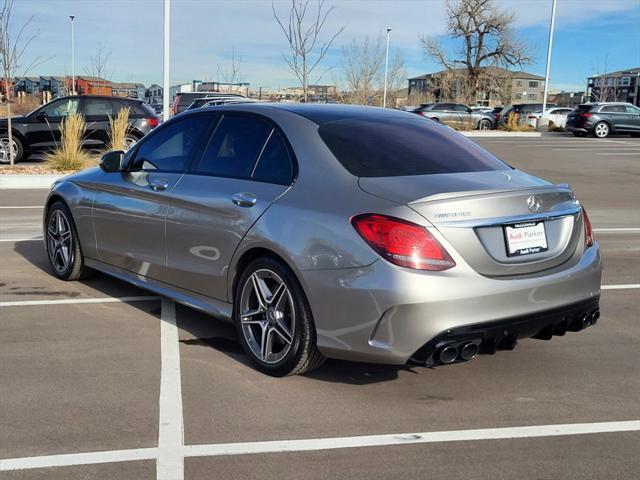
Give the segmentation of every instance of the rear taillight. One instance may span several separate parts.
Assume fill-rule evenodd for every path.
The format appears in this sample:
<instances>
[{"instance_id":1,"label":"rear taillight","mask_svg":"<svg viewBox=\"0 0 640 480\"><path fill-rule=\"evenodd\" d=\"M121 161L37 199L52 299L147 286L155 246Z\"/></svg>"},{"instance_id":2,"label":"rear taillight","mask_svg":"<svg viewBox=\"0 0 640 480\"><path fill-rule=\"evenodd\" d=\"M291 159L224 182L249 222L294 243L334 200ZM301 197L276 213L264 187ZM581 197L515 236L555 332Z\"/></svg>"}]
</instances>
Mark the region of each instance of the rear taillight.
<instances>
[{"instance_id":1,"label":"rear taillight","mask_svg":"<svg viewBox=\"0 0 640 480\"><path fill-rule=\"evenodd\" d=\"M422 226L396 218L377 214L363 214L351 218L351 224L368 245L384 258L392 263L401 266L420 270L439 271L446 270L455 266L455 262L436 238Z\"/></svg>"},{"instance_id":2,"label":"rear taillight","mask_svg":"<svg viewBox=\"0 0 640 480\"><path fill-rule=\"evenodd\" d=\"M425 115L423 111L419 111L418 113L417 111L418 115L422 116L426 116Z\"/></svg>"},{"instance_id":3,"label":"rear taillight","mask_svg":"<svg viewBox=\"0 0 640 480\"><path fill-rule=\"evenodd\" d=\"M582 118L589 118L594 114L588 113L582 113L578 115Z\"/></svg>"},{"instance_id":4,"label":"rear taillight","mask_svg":"<svg viewBox=\"0 0 640 480\"><path fill-rule=\"evenodd\" d=\"M594 238L593 233L592 226L586 211L583 206L582 210L583 216L583 220L585 231L585 247L589 247L593 246L594 242Z\"/></svg>"},{"instance_id":5,"label":"rear taillight","mask_svg":"<svg viewBox=\"0 0 640 480\"><path fill-rule=\"evenodd\" d=\"M494 115L496 120L499 120L501 118L501 114L499 113L495 113Z\"/></svg>"},{"instance_id":6,"label":"rear taillight","mask_svg":"<svg viewBox=\"0 0 640 480\"><path fill-rule=\"evenodd\" d=\"M156 117L150 117L146 119L146 120L148 124L151 128L155 128L159 123L159 119Z\"/></svg>"}]
</instances>

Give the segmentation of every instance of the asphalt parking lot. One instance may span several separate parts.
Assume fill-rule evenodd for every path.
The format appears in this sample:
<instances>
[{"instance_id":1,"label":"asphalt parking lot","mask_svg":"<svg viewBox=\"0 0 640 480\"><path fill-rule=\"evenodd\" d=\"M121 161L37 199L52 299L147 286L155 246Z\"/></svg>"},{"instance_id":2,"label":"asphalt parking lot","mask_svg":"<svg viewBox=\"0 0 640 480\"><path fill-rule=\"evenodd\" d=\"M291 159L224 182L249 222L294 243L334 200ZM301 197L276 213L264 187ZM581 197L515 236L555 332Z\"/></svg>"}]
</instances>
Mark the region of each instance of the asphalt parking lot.
<instances>
[{"instance_id":1,"label":"asphalt parking lot","mask_svg":"<svg viewBox=\"0 0 640 480\"><path fill-rule=\"evenodd\" d=\"M329 361L319 370L303 376L275 379L258 373L248 365L230 325L103 275L81 282L60 282L51 275L39 236L44 190L0 190L0 478L149 478L226 479L249 478L371 478L590 479L640 479L640 354L640 305L640 139L620 137L603 140L570 137L496 138L477 140L512 165L555 182L570 184L589 212L605 261L600 321L595 327L548 341L523 340L515 350L435 369L381 366Z\"/></svg>"}]
</instances>

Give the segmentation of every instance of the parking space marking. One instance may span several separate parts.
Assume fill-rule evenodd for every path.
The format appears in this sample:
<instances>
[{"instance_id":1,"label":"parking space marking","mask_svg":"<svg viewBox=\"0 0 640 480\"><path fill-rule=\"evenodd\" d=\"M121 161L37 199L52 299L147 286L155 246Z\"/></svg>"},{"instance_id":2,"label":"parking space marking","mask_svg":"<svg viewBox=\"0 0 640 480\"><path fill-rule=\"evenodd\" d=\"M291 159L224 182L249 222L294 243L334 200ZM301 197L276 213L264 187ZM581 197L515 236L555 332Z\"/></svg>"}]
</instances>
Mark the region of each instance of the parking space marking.
<instances>
[{"instance_id":1,"label":"parking space marking","mask_svg":"<svg viewBox=\"0 0 640 480\"><path fill-rule=\"evenodd\" d=\"M125 303L143 301L159 300L162 298L158 296L130 296L126 297L111 297L89 298L60 299L58 300L43 300L21 301L14 301L0 302L0 308L7 307L36 306L62 305L77 304L113 303Z\"/></svg>"},{"instance_id":2,"label":"parking space marking","mask_svg":"<svg viewBox=\"0 0 640 480\"><path fill-rule=\"evenodd\" d=\"M636 289L640 289L640 284L621 284L617 285L602 285L601 288L603 290L617 290Z\"/></svg>"},{"instance_id":3,"label":"parking space marking","mask_svg":"<svg viewBox=\"0 0 640 480\"><path fill-rule=\"evenodd\" d=\"M485 429L407 433L312 439L254 442L185 446L185 457L233 455L313 451L348 448L369 447L430 443L531 438L607 433L640 431L640 420L629 421L514 427Z\"/></svg>"},{"instance_id":4,"label":"parking space marking","mask_svg":"<svg viewBox=\"0 0 640 480\"><path fill-rule=\"evenodd\" d=\"M596 153L596 155L601 156L615 156L634 155L640 157L640 151L636 151L628 153L629 152L601 153Z\"/></svg>"},{"instance_id":5,"label":"parking space marking","mask_svg":"<svg viewBox=\"0 0 640 480\"><path fill-rule=\"evenodd\" d=\"M11 459L0 459L0 472L5 471L44 468L60 467L80 465L86 465L143 460L151 460L157 458L157 448L144 448L140 449L136 449L79 453L17 458Z\"/></svg>"},{"instance_id":6,"label":"parking space marking","mask_svg":"<svg viewBox=\"0 0 640 480\"><path fill-rule=\"evenodd\" d=\"M37 237L9 238L4 238L0 239L0 242L13 242L13 243L29 241L42 241L44 237L40 236L35 236Z\"/></svg>"},{"instance_id":7,"label":"parking space marking","mask_svg":"<svg viewBox=\"0 0 640 480\"><path fill-rule=\"evenodd\" d=\"M204 457L315 451L339 449L434 443L551 437L640 431L640 420L625 421L550 425L445 431L407 433L291 440L191 445L177 447L173 452L175 457L180 458L180 465L185 457ZM0 471L55 467L144 460L157 458L158 463L157 478L183 479L183 472L174 471L173 476L166 476L170 471L160 472L161 459L166 455L160 448L139 449L17 458L0 460Z\"/></svg>"},{"instance_id":8,"label":"parking space marking","mask_svg":"<svg viewBox=\"0 0 640 480\"><path fill-rule=\"evenodd\" d=\"M45 208L41 205L37 206L0 206L0 209L41 209Z\"/></svg>"},{"instance_id":9,"label":"parking space marking","mask_svg":"<svg viewBox=\"0 0 640 480\"><path fill-rule=\"evenodd\" d=\"M184 442L183 409L181 387L179 340L175 309L175 302L163 298L161 306L161 377L159 403L159 422L158 455L156 464L157 480L180 480L184 478L184 459L182 453Z\"/></svg>"}]
</instances>

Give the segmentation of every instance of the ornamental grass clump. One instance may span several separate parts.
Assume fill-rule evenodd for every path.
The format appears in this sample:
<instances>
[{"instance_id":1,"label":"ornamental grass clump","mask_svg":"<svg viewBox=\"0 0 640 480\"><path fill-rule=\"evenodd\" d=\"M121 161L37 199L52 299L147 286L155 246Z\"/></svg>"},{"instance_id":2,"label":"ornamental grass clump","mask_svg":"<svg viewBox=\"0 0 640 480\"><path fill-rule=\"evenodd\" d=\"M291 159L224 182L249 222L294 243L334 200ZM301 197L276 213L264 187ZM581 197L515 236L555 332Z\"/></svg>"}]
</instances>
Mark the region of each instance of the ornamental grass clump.
<instances>
[{"instance_id":1,"label":"ornamental grass clump","mask_svg":"<svg viewBox=\"0 0 640 480\"><path fill-rule=\"evenodd\" d=\"M52 151L46 154L45 158L49 166L53 169L59 171L76 171L88 166L93 158L83 149L84 137L86 130L86 124L81 114L75 113L70 113L63 121L60 128L61 138L60 144Z\"/></svg>"},{"instance_id":2,"label":"ornamental grass clump","mask_svg":"<svg viewBox=\"0 0 640 480\"><path fill-rule=\"evenodd\" d=\"M109 123L110 127L109 142L107 147L109 151L116 150L126 150L128 146L126 143L126 136L128 132L130 109L128 108L121 108L115 117L116 118L109 116Z\"/></svg>"}]
</instances>

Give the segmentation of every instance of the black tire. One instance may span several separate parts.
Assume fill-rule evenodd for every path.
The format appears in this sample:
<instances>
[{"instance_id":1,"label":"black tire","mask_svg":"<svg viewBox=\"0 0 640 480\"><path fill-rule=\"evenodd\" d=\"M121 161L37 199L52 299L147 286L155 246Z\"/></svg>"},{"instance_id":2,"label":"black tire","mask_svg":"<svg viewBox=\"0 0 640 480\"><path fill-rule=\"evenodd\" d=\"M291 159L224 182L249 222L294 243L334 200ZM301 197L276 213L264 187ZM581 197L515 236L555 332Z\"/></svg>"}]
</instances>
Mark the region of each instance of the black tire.
<instances>
[{"instance_id":1,"label":"black tire","mask_svg":"<svg viewBox=\"0 0 640 480\"><path fill-rule=\"evenodd\" d=\"M493 129L493 125L491 121L487 119L481 119L478 124L477 127L478 130L489 130Z\"/></svg>"},{"instance_id":2,"label":"black tire","mask_svg":"<svg viewBox=\"0 0 640 480\"><path fill-rule=\"evenodd\" d=\"M93 274L93 270L85 266L82 252L76 228L70 211L66 204L61 201L56 201L49 208L46 216L44 229L45 233L45 245L50 266L57 277L64 280L71 281L87 278ZM61 215L66 222L67 226L55 235L50 229L50 222L56 223L57 215ZM62 237L62 232L69 230L69 243L65 250L61 249L60 241ZM67 252L66 256L67 260L65 265L63 251Z\"/></svg>"},{"instance_id":3,"label":"black tire","mask_svg":"<svg viewBox=\"0 0 640 480\"><path fill-rule=\"evenodd\" d=\"M316 333L312 315L306 296L300 284L294 274L285 263L274 257L261 257L252 261L239 276L234 295L234 301L233 318L243 349L255 367L260 371L272 376L279 377L305 373L320 367L324 361L324 357L317 348L316 341ZM248 325L242 322L243 301L255 295L251 276L256 273L263 275L274 274L273 278L284 283L290 295L289 309L293 311L293 335L288 347L282 340L283 350L288 348L281 359L273 362L264 361L252 348L250 342L259 343L253 336L256 331L264 335L265 329L260 325ZM255 317L243 317L257 319L254 323L261 322L267 322L266 330L271 329L266 310L262 319L262 313L257 313ZM272 300L277 295L271 295ZM277 330L274 324L273 331Z\"/></svg>"},{"instance_id":4,"label":"black tire","mask_svg":"<svg viewBox=\"0 0 640 480\"><path fill-rule=\"evenodd\" d=\"M573 132L573 135L576 137L581 137L581 138L586 136L586 133L582 132Z\"/></svg>"},{"instance_id":5,"label":"black tire","mask_svg":"<svg viewBox=\"0 0 640 480\"><path fill-rule=\"evenodd\" d=\"M24 148L20 140L16 135L12 135L12 139L16 145L16 154L14 158L14 163L20 162L24 157ZM7 155L5 157L4 153L0 153L0 164L10 164L10 159L7 151ZM0 141L8 143L8 135L5 131L5 133L0 134Z\"/></svg>"},{"instance_id":6,"label":"black tire","mask_svg":"<svg viewBox=\"0 0 640 480\"><path fill-rule=\"evenodd\" d=\"M593 137L602 139L608 137L611 132L611 127L607 122L601 121L595 124L592 130Z\"/></svg>"}]
</instances>

